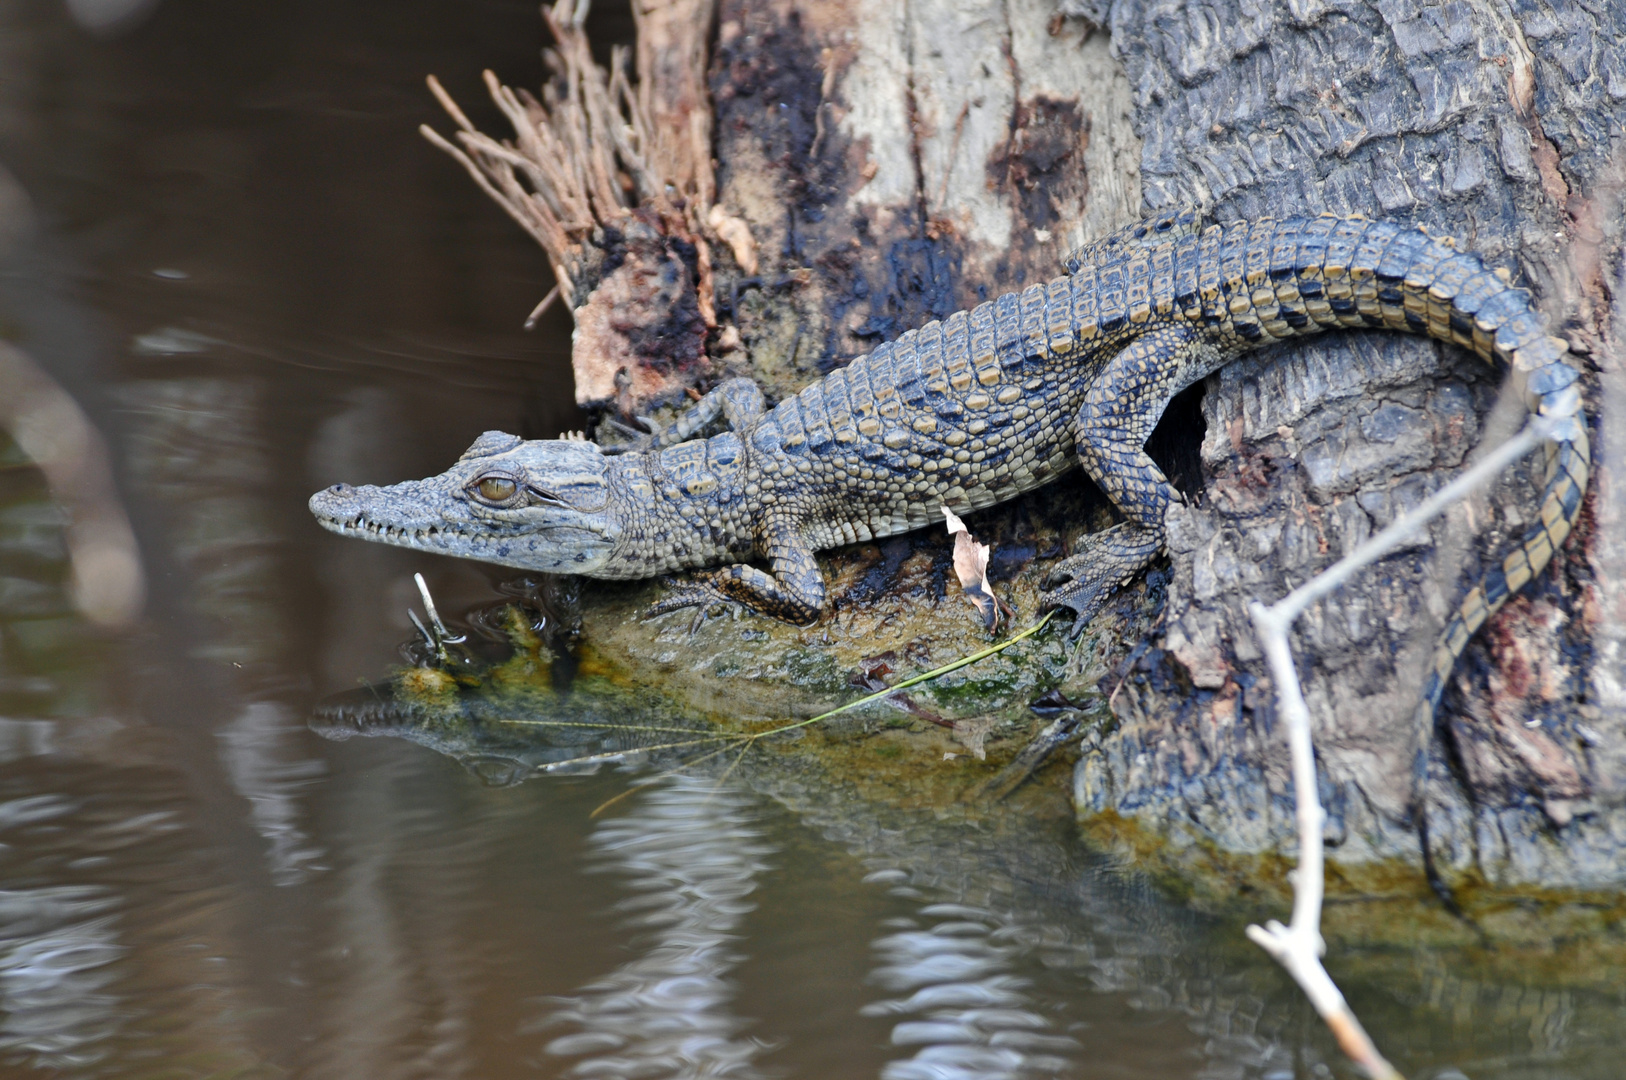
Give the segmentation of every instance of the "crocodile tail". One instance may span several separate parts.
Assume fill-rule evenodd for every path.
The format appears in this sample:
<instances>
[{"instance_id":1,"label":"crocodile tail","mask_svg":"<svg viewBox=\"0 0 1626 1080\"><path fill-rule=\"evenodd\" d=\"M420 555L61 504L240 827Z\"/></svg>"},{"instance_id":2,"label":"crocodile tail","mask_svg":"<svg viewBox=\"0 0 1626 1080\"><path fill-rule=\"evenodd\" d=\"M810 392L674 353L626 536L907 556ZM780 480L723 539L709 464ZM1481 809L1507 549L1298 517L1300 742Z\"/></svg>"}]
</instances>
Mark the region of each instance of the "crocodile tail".
<instances>
[{"instance_id":1,"label":"crocodile tail","mask_svg":"<svg viewBox=\"0 0 1626 1080\"><path fill-rule=\"evenodd\" d=\"M1453 241L1388 222L1325 215L1291 225L1297 247L1300 296L1318 300L1324 310L1310 311L1320 325L1371 326L1419 333L1470 349L1486 360L1507 364L1532 413L1561 421L1545 446L1546 476L1539 519L1510 553L1486 573L1465 598L1439 637L1420 708L1431 721L1449 675L1469 639L1500 606L1547 565L1578 517L1589 474L1589 450L1578 387L1579 371L1567 361L1569 347L1563 339L1550 336L1527 291L1511 286L1507 272L1487 267L1476 254L1457 250Z\"/></svg>"},{"instance_id":2,"label":"crocodile tail","mask_svg":"<svg viewBox=\"0 0 1626 1080\"><path fill-rule=\"evenodd\" d=\"M1506 274L1489 269L1473 254L1456 251L1451 243L1382 223L1370 223L1356 245L1382 254L1369 256L1384 323L1470 348L1483 358L1506 363L1532 414L1556 418L1558 426L1544 446L1545 478L1538 519L1511 551L1484 573L1465 597L1438 636L1415 716L1415 809L1421 809L1429 743L1435 727L1435 716L1451 673L1470 639L1500 607L1545 568L1572 530L1579 515L1590 472L1589 442L1577 384L1580 372L1568 362L1567 342L1548 334L1526 291L1509 286ZM1352 268L1363 262L1359 253L1349 260Z\"/></svg>"},{"instance_id":3,"label":"crocodile tail","mask_svg":"<svg viewBox=\"0 0 1626 1080\"><path fill-rule=\"evenodd\" d=\"M1438 636L1413 720L1411 811L1418 834L1425 874L1432 889L1454 914L1461 914L1452 891L1438 871L1430 842L1426 799L1429 753L1437 723L1437 712L1450 675L1471 637L1511 596L1541 572L1570 533L1579 515L1590 469L1589 445L1583 418L1578 413L1570 419L1571 430L1545 444L1546 478L1538 521L1526 532L1517 546L1483 574L1477 584L1471 589Z\"/></svg>"},{"instance_id":4,"label":"crocodile tail","mask_svg":"<svg viewBox=\"0 0 1626 1080\"><path fill-rule=\"evenodd\" d=\"M1419 731L1424 734L1433 730L1434 718L1450 675L1471 637L1506 601L1543 570L1569 534L1580 512L1590 468L1589 445L1584 427L1577 418L1571 437L1545 443L1546 477L1539 519L1524 535L1519 543L1497 564L1488 569L1463 600L1438 636L1418 708Z\"/></svg>"}]
</instances>

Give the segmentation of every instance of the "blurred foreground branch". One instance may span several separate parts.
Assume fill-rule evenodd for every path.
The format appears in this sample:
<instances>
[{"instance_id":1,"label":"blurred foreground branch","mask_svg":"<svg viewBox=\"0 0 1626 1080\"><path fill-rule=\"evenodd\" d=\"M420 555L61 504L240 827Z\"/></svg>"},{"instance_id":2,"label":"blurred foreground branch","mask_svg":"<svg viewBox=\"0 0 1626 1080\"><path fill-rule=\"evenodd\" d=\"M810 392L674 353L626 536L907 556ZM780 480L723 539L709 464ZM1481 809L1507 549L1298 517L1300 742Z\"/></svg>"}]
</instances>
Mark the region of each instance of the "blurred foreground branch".
<instances>
[{"instance_id":1,"label":"blurred foreground branch","mask_svg":"<svg viewBox=\"0 0 1626 1080\"><path fill-rule=\"evenodd\" d=\"M21 449L43 472L55 501L65 509L69 519L66 536L72 574L71 594L75 604L93 622L107 626L123 626L138 617L144 597L144 578L135 538L116 491L102 439L75 401L22 350L0 341L0 423Z\"/></svg>"}]
</instances>

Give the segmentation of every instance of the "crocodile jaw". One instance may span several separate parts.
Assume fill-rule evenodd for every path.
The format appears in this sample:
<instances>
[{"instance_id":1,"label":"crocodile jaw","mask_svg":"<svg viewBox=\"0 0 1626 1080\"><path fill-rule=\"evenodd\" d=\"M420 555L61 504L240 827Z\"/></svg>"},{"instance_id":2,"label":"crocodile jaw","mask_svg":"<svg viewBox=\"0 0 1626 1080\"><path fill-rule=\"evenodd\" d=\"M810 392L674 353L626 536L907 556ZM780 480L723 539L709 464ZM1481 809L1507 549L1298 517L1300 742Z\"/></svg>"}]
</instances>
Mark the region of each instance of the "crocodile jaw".
<instances>
[{"instance_id":1,"label":"crocodile jaw","mask_svg":"<svg viewBox=\"0 0 1626 1080\"><path fill-rule=\"evenodd\" d=\"M445 474L383 487L336 484L313 495L308 506L320 525L334 533L417 550L545 572L599 576L605 573L621 533L621 522L603 480L605 465L595 446L559 441L522 442L513 437L488 432ZM494 476L507 480L514 495L496 506L477 497L481 479Z\"/></svg>"},{"instance_id":2,"label":"crocodile jaw","mask_svg":"<svg viewBox=\"0 0 1626 1080\"><path fill-rule=\"evenodd\" d=\"M490 538L442 517L434 521L423 513L427 501L418 489L426 486L419 481L388 487L336 485L313 494L308 506L322 527L337 534L431 552L472 557ZM439 493L434 493L436 504L444 497Z\"/></svg>"}]
</instances>

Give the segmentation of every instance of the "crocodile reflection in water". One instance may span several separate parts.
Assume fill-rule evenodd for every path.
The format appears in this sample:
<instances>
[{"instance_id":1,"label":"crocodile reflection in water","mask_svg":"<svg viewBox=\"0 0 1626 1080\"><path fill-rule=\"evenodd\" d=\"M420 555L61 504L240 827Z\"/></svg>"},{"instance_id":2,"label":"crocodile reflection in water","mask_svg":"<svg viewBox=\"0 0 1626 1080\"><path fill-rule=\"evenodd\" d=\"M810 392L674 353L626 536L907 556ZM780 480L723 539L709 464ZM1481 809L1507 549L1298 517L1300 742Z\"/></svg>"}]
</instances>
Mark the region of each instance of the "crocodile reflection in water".
<instances>
[{"instance_id":1,"label":"crocodile reflection in water","mask_svg":"<svg viewBox=\"0 0 1626 1080\"><path fill-rule=\"evenodd\" d=\"M457 761L490 786L510 786L543 771L591 771L597 765L572 766L573 759L610 749L602 743L578 732L567 732L562 743L497 718L482 716L477 708L459 709L450 719L406 697L398 696L387 686L348 691L318 704L308 726L327 739L341 741L356 737L397 737L423 745Z\"/></svg>"},{"instance_id":2,"label":"crocodile reflection in water","mask_svg":"<svg viewBox=\"0 0 1626 1080\"><path fill-rule=\"evenodd\" d=\"M356 737L397 737L423 745L459 762L490 786L512 786L540 773L563 774L594 772L606 764L642 759L675 764L738 742L739 738L690 718L673 715L650 696L597 679L579 680L567 693L556 686L553 651L537 634L528 614L517 606L505 605L479 613L477 624L509 654L502 660L486 660L463 648L437 663L433 655L387 682L341 693L315 705L309 727L324 737L338 742Z\"/></svg>"},{"instance_id":3,"label":"crocodile reflection in water","mask_svg":"<svg viewBox=\"0 0 1626 1080\"><path fill-rule=\"evenodd\" d=\"M512 702L497 703L476 695L450 695L440 701L418 699L389 686L374 686L333 696L316 706L309 727L327 739L341 741L356 737L398 737L414 742L454 759L490 786L509 786L543 773L565 775L597 771L604 764L686 750L701 751L733 739L702 725L677 721L621 723L604 718L616 715L625 703L592 696L535 691L537 697L547 697L545 719L516 718Z\"/></svg>"},{"instance_id":4,"label":"crocodile reflection in water","mask_svg":"<svg viewBox=\"0 0 1626 1080\"><path fill-rule=\"evenodd\" d=\"M670 715L647 697L592 674L579 674L568 693L555 691L546 654L514 619L516 654L503 662L416 667L399 673L389 688L354 692L321 705L310 726L327 737L392 736L419 743L462 762L489 782L513 783L588 757L587 768L644 754L655 767L689 762L700 777L643 790L593 835L592 844L642 898L641 881L680 891L679 875L657 849L668 843L700 849L712 839L755 849L777 839L766 803L742 810L743 788L716 782L723 773L790 810L797 829L819 834L869 871L862 885L836 886L804 859L786 857L771 878L755 867L763 855L720 852L728 868L721 885L736 904L752 890L800 886L825 904L877 903L895 905L871 924L872 963L866 979L854 973L847 1024L888 1023L892 1059L879 1071L888 1080L954 1075L1045 1076L1090 1054L1137 1061L1148 1075L1266 1075L1282 1070L1316 1071L1319 1051L1301 1038L1302 1005L1262 955L1229 956L1240 940L1225 930L1218 940L1132 878L1108 871L1078 843L1070 825L996 807L985 815L923 811L912 796L830 766L807 746L788 754L753 753L734 771L732 751L697 764L717 746L738 747L737 738ZM543 1011L537 1032L554 1050L580 1056L572 1072L584 1075L600 1061L666 1062L673 1051L655 1035L659 1011L613 1018L611 1003L643 1000L674 963L705 960L703 978L677 1012L731 1069L710 1075L753 1076L773 1063L742 1040L732 997L741 945L685 953L655 925L640 956ZM1605 1045L1618 1019L1618 995L1548 994L1540 998L1541 1025L1532 1025L1529 988L1453 952L1420 969L1409 951L1359 950L1366 976L1352 983L1416 1005L1416 1022L1395 1022L1387 1032L1405 1054L1433 1053L1441 1001L1477 986L1475 1025L1531 1033L1512 1059L1550 1053L1550 1045ZM667 912L706 923L706 908L679 904L673 892ZM757 1035L772 1039L794 1020L774 1020L768 1007ZM715 817L690 804L711 795ZM745 921L727 934L754 934Z\"/></svg>"},{"instance_id":5,"label":"crocodile reflection in water","mask_svg":"<svg viewBox=\"0 0 1626 1080\"><path fill-rule=\"evenodd\" d=\"M1075 1067L1080 1029L1113 1026L1127 1006L1141 1029L1158 1032L1149 1055L1185 1063L1198 1048L1182 1009L1124 1004L1126 992L1157 1003L1214 997L1165 967L1170 927L1190 921L1152 901L1155 925L1146 925L1147 897L1126 910L1119 886L1080 870L1072 844L1059 843L1049 824L1014 814L973 826L871 802L821 774L809 754L752 754L734 770L739 738L673 717L653 699L594 675L578 675L567 692L555 691L546 650L516 613L507 619L515 655L493 665L462 656L401 671L387 686L352 691L319 705L310 727L328 738L399 737L452 757L488 783L513 784L542 774L579 771L644 755L655 768L686 763L694 767L638 794L592 835L600 866L626 875L640 915L650 903L649 938L637 958L590 982L536 1018L549 1054L578 1057L572 1074L633 1075L633 1064L661 1076L766 1074L765 1044L741 1036L742 1020L734 1013L734 975L749 895L764 883L765 829L754 817L768 812L730 779L792 808L798 826L823 835L869 869L859 890L892 910L871 931L872 962L867 979L854 971L848 1024L885 1024L877 1033L890 1050L880 1074L890 1080L945 1076L1038 1077ZM1268 1035L1247 1046L1251 1058L1273 1060L1284 1048ZM1081 982L1093 988L1075 1014ZM781 1030L752 1033L771 1041Z\"/></svg>"}]
</instances>

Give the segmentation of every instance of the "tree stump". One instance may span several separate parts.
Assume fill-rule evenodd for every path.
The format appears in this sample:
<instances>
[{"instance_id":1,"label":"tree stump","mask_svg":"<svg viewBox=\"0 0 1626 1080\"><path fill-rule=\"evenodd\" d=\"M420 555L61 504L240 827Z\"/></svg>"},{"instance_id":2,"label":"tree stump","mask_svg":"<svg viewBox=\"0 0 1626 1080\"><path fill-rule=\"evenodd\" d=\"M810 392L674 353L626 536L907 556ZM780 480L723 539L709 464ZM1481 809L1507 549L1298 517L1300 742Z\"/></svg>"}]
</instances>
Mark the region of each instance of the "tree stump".
<instances>
[{"instance_id":1,"label":"tree stump","mask_svg":"<svg viewBox=\"0 0 1626 1080\"><path fill-rule=\"evenodd\" d=\"M1424 5L1216 0L1195 4L842 0L633 0L643 32L678 44L637 49L637 72L569 75L540 106L516 105L519 126L556 123L575 86L599 85L619 118L586 137L612 190L543 242L573 293L579 396L632 418L732 374L753 374L774 401L913 326L1060 273L1064 252L1146 213L1196 206L1215 220L1357 212L1429 226L1530 282L1553 324L1608 383L1619 374L1606 313L1621 246L1619 142L1626 125L1626 4ZM1189 500L1170 511L1170 581L1157 626L1115 648L1125 662L1102 682L1114 721L1075 776L1076 808L1098 835L1137 841L1178 863L1191 851L1250 857L1294 848L1285 740L1245 605L1279 598L1438 488L1483 446L1509 435L1523 415L1488 367L1455 347L1388 333L1345 333L1267 350L1215 374L1160 436ZM1617 700L1626 635L1626 553L1594 524L1620 512L1593 494L1576 534L1548 571L1484 629L1457 670L1432 747L1428 796L1434 863L1446 878L1518 886L1618 886L1626 875L1626 719ZM1410 719L1436 631L1480 566L1513 543L1538 502L1529 462L1410 547L1382 561L1300 620L1294 648L1313 710L1331 856L1346 868L1420 862L1411 797ZM470 166L525 224L528 197L512 161L464 132ZM1047 489L978 518L995 522L1057 501ZM695 65L703 63L710 115L700 116ZM1604 459L1598 489L1618 483L1615 463ZM1097 626L1132 628L1135 620L1108 613ZM694 151L709 126L710 162ZM561 36L562 55L586 55Z\"/></svg>"},{"instance_id":2,"label":"tree stump","mask_svg":"<svg viewBox=\"0 0 1626 1080\"><path fill-rule=\"evenodd\" d=\"M1602 366L1620 347L1607 328L1608 277L1620 258L1621 133L1626 129L1626 5L1255 4L1216 0L1195 6L1117 3L1110 7L1111 38L1136 90L1136 131L1144 138L1143 185L1148 212L1199 204L1220 220L1331 211L1389 217L1452 235L1531 285L1552 326ZM1458 348L1394 334L1342 334L1264 352L1213 376L1203 402L1205 497L1170 514L1172 580L1163 635L1118 699L1119 726L1101 756L1082 762L1075 791L1081 812L1111 810L1234 851L1291 850L1290 790L1270 684L1244 607L1250 599L1274 601L1437 488L1482 444L1504 437L1523 416L1519 402L1493 412L1500 378ZM1551 567L1482 631L1458 668L1433 745L1428 814L1436 864L1448 879L1515 885L1620 885L1624 876L1626 715L1602 702L1593 641L1619 588L1593 522L1618 462L1604 461L1581 527ZM1412 548L1389 557L1301 618L1294 647L1314 716L1330 855L1346 866L1417 854L1419 842L1409 814L1409 722L1433 636L1481 565L1514 544L1537 503L1540 463L1529 463Z\"/></svg>"}]
</instances>

